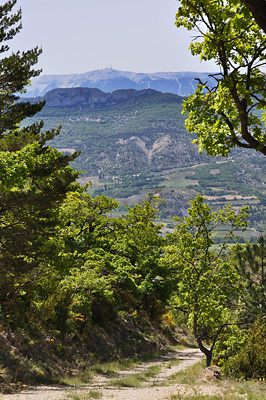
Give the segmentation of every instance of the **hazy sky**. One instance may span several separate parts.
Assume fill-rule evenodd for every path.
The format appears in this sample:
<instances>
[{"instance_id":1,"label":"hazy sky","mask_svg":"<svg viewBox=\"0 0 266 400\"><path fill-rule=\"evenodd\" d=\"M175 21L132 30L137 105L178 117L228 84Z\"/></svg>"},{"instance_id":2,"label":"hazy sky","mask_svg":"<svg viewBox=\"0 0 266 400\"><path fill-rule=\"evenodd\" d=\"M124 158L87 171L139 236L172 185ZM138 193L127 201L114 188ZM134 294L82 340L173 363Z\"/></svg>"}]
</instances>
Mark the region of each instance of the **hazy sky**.
<instances>
[{"instance_id":1,"label":"hazy sky","mask_svg":"<svg viewBox=\"0 0 266 400\"><path fill-rule=\"evenodd\" d=\"M188 48L192 34L183 29L177 29L174 24L178 2L174 0L18 0L16 5L21 6L23 15L23 29L11 43L12 49L28 50L37 45L42 47L43 53L40 58L39 67L43 68L43 74L64 74L81 73L108 67L125 71L146 72L160 72L197 71L206 72L218 70L213 62L200 62L198 58L191 56Z\"/></svg>"}]
</instances>

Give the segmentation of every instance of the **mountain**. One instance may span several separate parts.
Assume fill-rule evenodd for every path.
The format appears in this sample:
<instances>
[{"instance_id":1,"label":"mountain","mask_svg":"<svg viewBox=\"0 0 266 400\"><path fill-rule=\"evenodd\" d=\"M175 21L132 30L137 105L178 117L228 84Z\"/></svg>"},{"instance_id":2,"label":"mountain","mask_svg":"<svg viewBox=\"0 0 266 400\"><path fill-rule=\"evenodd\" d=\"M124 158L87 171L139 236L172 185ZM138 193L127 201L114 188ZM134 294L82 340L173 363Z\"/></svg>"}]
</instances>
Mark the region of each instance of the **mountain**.
<instances>
[{"instance_id":1,"label":"mountain","mask_svg":"<svg viewBox=\"0 0 266 400\"><path fill-rule=\"evenodd\" d=\"M169 72L147 73L140 73L120 71L111 68L101 69L81 74L59 75L42 75L33 79L27 89L27 93L22 96L31 97L42 96L50 90L58 88L72 88L76 87L97 88L105 92L112 92L121 89L132 89L141 90L149 88L166 93L172 93L181 96L188 96L194 91L197 85L195 78L199 78L205 81L211 79L208 73L188 72Z\"/></svg>"},{"instance_id":2,"label":"mountain","mask_svg":"<svg viewBox=\"0 0 266 400\"><path fill-rule=\"evenodd\" d=\"M86 169L90 175L105 175L125 173L129 172L137 173L143 170L159 170L184 165L191 165L196 162L203 162L207 157L199 154L196 146L191 144L184 126L184 118L181 113L183 98L174 94L157 92L151 89L146 89L139 91L132 89L115 91L111 93L104 93L98 89L82 88L74 88L70 89L55 89L42 96L29 100L33 101L46 100L46 105L36 118L45 120L45 128L49 129L62 124L61 134L52 140L52 145L60 149L81 150L81 154L75 162L75 166L79 169Z\"/></svg>"},{"instance_id":3,"label":"mountain","mask_svg":"<svg viewBox=\"0 0 266 400\"><path fill-rule=\"evenodd\" d=\"M52 107L56 107L60 108L65 107L74 107L79 106L93 108L103 108L120 104L135 104L140 98L167 99L173 99L174 102L183 102L183 97L169 94L171 93L164 94L151 89L144 89L139 91L134 89L121 90L117 90L111 93L106 93L96 88L88 88L77 87L69 89L54 89L46 93L45 95L31 98L24 99L33 102L37 102L43 100L46 102L46 106L45 110ZM59 109L57 113L60 113Z\"/></svg>"},{"instance_id":4,"label":"mountain","mask_svg":"<svg viewBox=\"0 0 266 400\"><path fill-rule=\"evenodd\" d=\"M46 104L43 110L29 121L24 121L27 125L31 122L44 121L44 129L50 129L62 125L61 133L52 140L50 144L62 151L70 153L81 149L81 155L75 160L74 165L77 169L88 171L80 176L83 183L93 181L92 193L96 195L101 193L119 199L120 203L133 204L146 196L146 192L155 192L161 188L161 197L168 201L160 215L172 226L171 217L186 215L190 200L199 192L204 195L216 210L229 202L237 209L245 205L250 205L250 230L245 232L245 238L250 238L266 231L266 184L265 157L257 152L241 149L235 149L228 158L210 157L203 153L199 154L197 146L192 144L193 136L187 133L184 124L185 117L181 114L183 98L174 94L158 92L149 88L139 91L132 89L115 91L111 93L105 93L99 89L79 88L71 89L55 89L32 101L44 99Z\"/></svg>"}]
</instances>

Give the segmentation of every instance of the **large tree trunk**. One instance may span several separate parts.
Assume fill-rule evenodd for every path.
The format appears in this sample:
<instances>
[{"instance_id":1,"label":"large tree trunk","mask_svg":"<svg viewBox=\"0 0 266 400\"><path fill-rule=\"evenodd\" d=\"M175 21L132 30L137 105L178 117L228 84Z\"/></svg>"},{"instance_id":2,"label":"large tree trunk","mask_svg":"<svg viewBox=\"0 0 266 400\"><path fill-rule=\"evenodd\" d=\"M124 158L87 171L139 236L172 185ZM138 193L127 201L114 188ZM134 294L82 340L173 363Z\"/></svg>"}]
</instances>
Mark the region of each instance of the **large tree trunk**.
<instances>
[{"instance_id":1,"label":"large tree trunk","mask_svg":"<svg viewBox=\"0 0 266 400\"><path fill-rule=\"evenodd\" d=\"M242 0L242 1L251 12L254 18L257 23L264 31L266 34L266 1L264 0Z\"/></svg>"},{"instance_id":2,"label":"large tree trunk","mask_svg":"<svg viewBox=\"0 0 266 400\"><path fill-rule=\"evenodd\" d=\"M212 351L213 347L210 348L212 349L207 349L203 344L198 334L198 310L199 308L197 295L195 293L194 298L194 308L193 327L193 332L194 336L196 339L200 350L205 354L206 358L206 367L208 367L211 365L212 357Z\"/></svg>"},{"instance_id":3,"label":"large tree trunk","mask_svg":"<svg viewBox=\"0 0 266 400\"><path fill-rule=\"evenodd\" d=\"M197 338L197 343L199 347L200 350L205 354L206 358L206 367L209 367L211 365L212 357L212 349L210 349L210 350L203 346L203 345L200 339Z\"/></svg>"}]
</instances>

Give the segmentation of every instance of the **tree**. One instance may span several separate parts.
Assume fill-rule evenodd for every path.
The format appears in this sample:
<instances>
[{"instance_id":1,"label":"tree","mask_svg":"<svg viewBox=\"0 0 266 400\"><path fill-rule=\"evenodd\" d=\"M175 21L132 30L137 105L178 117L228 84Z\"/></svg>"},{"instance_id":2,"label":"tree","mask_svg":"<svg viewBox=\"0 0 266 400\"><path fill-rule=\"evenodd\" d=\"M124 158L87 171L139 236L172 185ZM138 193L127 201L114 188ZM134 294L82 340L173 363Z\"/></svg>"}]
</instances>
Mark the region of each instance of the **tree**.
<instances>
[{"instance_id":1,"label":"tree","mask_svg":"<svg viewBox=\"0 0 266 400\"><path fill-rule=\"evenodd\" d=\"M38 48L25 52L9 53L9 47L6 43L12 39L20 31L21 10L11 15L10 14L17 0L11 0L0 6L0 39L1 43L0 52L2 56L0 63L0 209L0 281L1 293L0 300L6 303L15 299L19 292L33 281L39 277L43 270L47 270L52 265L50 261L51 243L50 239L54 232L59 220L59 207L66 195L71 189L79 173L68 165L78 155L67 156L46 145L47 140L51 139L60 132L60 128L44 132L42 122L21 128L20 123L24 118L32 116L43 107L43 103L32 104L28 102L20 102L17 92L22 92L32 77L41 73L31 68L37 61L40 52Z\"/></svg>"},{"instance_id":2,"label":"tree","mask_svg":"<svg viewBox=\"0 0 266 400\"><path fill-rule=\"evenodd\" d=\"M237 312L237 302L242 289L241 280L232 263L227 261L223 256L226 251L228 241L234 237L234 232L239 229L245 229L247 222L247 208L241 209L238 215L229 205L217 212L212 212L210 207L205 203L202 196L198 195L192 202L188 212L188 216L183 220L176 218L177 225L173 234L169 236L169 244L165 249L165 254L162 263L172 269L172 273L176 275L176 282L175 293L172 300L172 305L185 314L188 323L192 330L200 350L205 354L207 367L211 364L213 350L217 341L230 325L235 323ZM213 233L221 228L228 231L224 236L224 243L214 246Z\"/></svg>"},{"instance_id":3,"label":"tree","mask_svg":"<svg viewBox=\"0 0 266 400\"><path fill-rule=\"evenodd\" d=\"M160 305L162 305L162 309L169 298L171 291L172 282L170 278L169 270L161 266L159 260L164 251L165 240L162 236L161 231L162 225L156 224L154 220L159 212L160 207L166 202L156 195L148 194L146 199L131 208L127 207L128 213L124 219L124 228L123 241L127 244L126 248L127 256L134 267L135 272L138 276L136 280L140 293L141 305L152 313L155 318L160 314Z\"/></svg>"},{"instance_id":4,"label":"tree","mask_svg":"<svg viewBox=\"0 0 266 400\"><path fill-rule=\"evenodd\" d=\"M236 259L236 267L243 280L246 284L243 299L244 304L243 319L245 323L254 323L256 319L264 317L266 313L266 264L265 266L266 255L265 240L262 234L258 239L258 243L248 243L245 245L237 245L234 250L234 252Z\"/></svg>"},{"instance_id":5,"label":"tree","mask_svg":"<svg viewBox=\"0 0 266 400\"><path fill-rule=\"evenodd\" d=\"M242 0L242 1L251 12L254 18L257 23L264 31L266 34L266 21L265 17L266 13L266 4L265 0Z\"/></svg>"},{"instance_id":6,"label":"tree","mask_svg":"<svg viewBox=\"0 0 266 400\"><path fill-rule=\"evenodd\" d=\"M43 146L38 143L33 143L16 152L6 152L0 151L0 172L1 176L0 191L0 247L1 259L0 282L3 297L8 292L13 295L12 287L8 284L13 285L14 279L17 280L23 277L23 282L30 280L28 274L36 275L36 267L38 271L42 265L48 265L47 260L49 256L49 237L57 226L59 217L59 206L66 194L70 190L70 186L78 175L68 164L70 159L55 149Z\"/></svg>"},{"instance_id":7,"label":"tree","mask_svg":"<svg viewBox=\"0 0 266 400\"><path fill-rule=\"evenodd\" d=\"M0 41L1 45L0 50L1 57L0 62L0 136L1 140L7 134L17 130L21 121L25 118L33 115L40 111L43 106L42 102L35 104L28 102L18 102L19 98L18 93L24 91L31 78L38 75L41 71L32 69L32 65L36 64L42 49L37 48L24 52L17 51L9 56L5 55L10 49L7 43L22 29L21 18L22 12L20 8L16 13L9 15L13 8L16 4L18 0L8 0L5 4L0 6Z\"/></svg>"},{"instance_id":8,"label":"tree","mask_svg":"<svg viewBox=\"0 0 266 400\"><path fill-rule=\"evenodd\" d=\"M199 145L200 151L206 150L208 154L226 156L234 146L256 149L266 156L266 134L264 121L266 117L266 81L265 76L260 70L266 63L266 35L255 22L249 10L239 0L218 0L214 1L202 0L180 0L181 5L176 15L176 27L184 26L189 30L196 30L195 42L190 43L191 54L200 56L201 60L215 60L220 71L210 75L210 81L204 82L198 79L198 86L195 93L185 100L183 112L189 114L186 123L186 127L189 132L197 132L198 138L194 141Z\"/></svg>"},{"instance_id":9,"label":"tree","mask_svg":"<svg viewBox=\"0 0 266 400\"><path fill-rule=\"evenodd\" d=\"M155 196L149 195L147 199L131 208L127 206L128 212L126 216L113 218L107 215L118 206L116 202L103 196L97 196L93 198L86 191L81 190L69 193L61 208L61 223L56 241L60 248L61 264L66 276L63 282L71 283L75 292L74 300L81 290L87 294L87 301L93 303L93 295L92 281L90 277L85 285L85 278L81 289L76 287L76 282L80 280L80 276L94 276L95 281L104 283L115 293L117 305L124 307L124 301L128 304L127 308L142 308L147 311L153 312L154 305L159 303L164 304L169 297L170 291L170 284L166 269L158 265L165 241L161 234L161 226L154 223L154 219L163 200ZM103 296L98 294L98 304L103 300ZM98 263L95 268L95 258Z\"/></svg>"}]
</instances>

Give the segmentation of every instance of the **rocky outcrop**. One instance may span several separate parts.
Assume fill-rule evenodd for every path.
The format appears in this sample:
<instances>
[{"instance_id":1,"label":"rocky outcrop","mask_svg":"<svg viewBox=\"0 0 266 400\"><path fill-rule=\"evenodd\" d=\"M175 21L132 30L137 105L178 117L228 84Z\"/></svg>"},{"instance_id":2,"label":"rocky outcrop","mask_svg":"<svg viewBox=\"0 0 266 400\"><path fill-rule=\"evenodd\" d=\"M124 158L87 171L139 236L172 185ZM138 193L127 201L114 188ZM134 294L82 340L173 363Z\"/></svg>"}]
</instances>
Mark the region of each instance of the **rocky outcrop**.
<instances>
[{"instance_id":1,"label":"rocky outcrop","mask_svg":"<svg viewBox=\"0 0 266 400\"><path fill-rule=\"evenodd\" d=\"M58 88L50 91L42 97L38 97L22 100L29 100L32 102L37 102L41 100L46 100L46 107L67 107L84 106L93 108L111 106L122 103L127 104L133 104L141 97L147 97L156 94L159 96L165 95L152 89L146 89L139 91L133 89L123 90L118 90L111 93L106 93L94 88L78 88L62 89ZM177 96L169 94L167 95L173 97L173 101L177 101Z\"/></svg>"}]
</instances>

